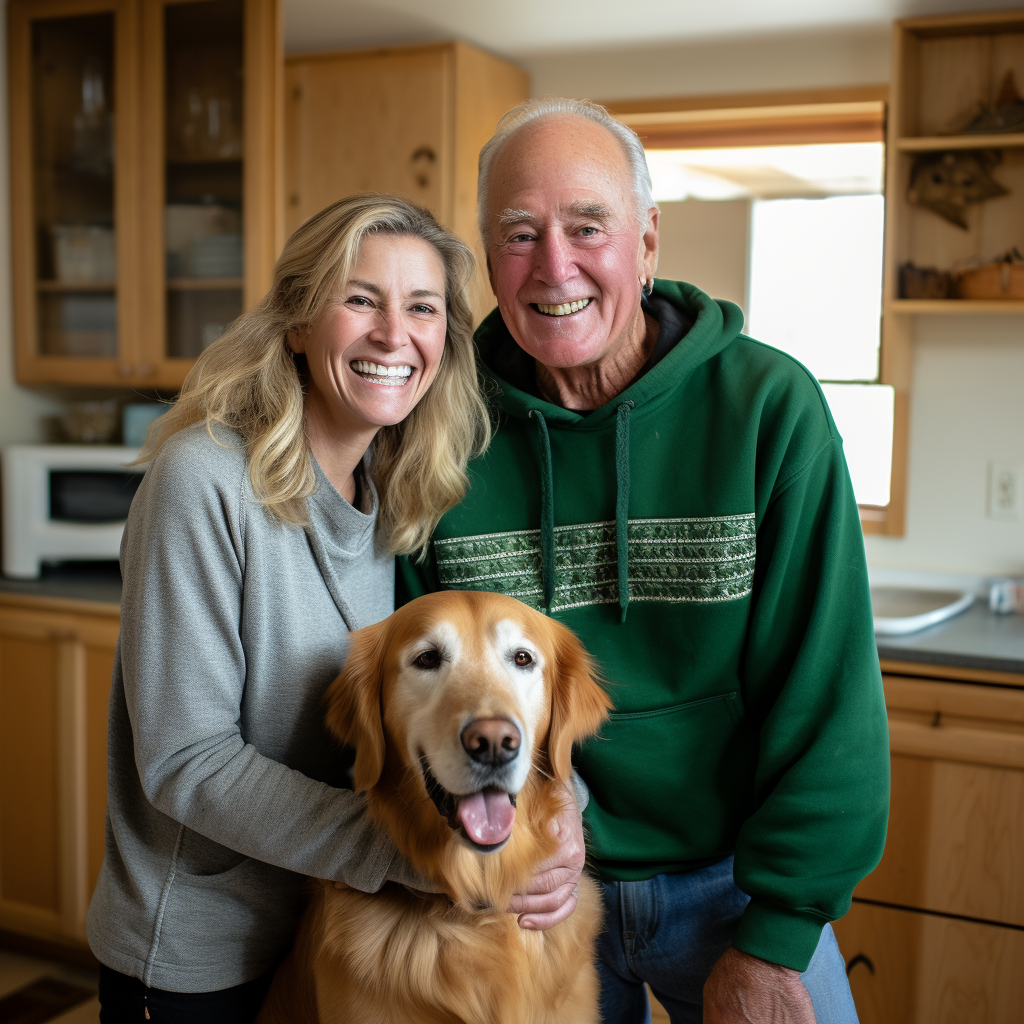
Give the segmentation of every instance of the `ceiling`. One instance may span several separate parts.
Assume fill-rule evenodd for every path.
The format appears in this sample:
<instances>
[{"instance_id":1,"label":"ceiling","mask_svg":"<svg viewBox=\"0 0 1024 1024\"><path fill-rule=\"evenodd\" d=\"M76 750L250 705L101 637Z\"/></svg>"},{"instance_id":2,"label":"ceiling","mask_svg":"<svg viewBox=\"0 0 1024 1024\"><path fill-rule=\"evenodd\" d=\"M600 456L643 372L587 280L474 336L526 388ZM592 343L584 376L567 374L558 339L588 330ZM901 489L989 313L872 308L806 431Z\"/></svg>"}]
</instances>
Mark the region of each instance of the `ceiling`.
<instances>
[{"instance_id":1,"label":"ceiling","mask_svg":"<svg viewBox=\"0 0 1024 1024\"><path fill-rule=\"evenodd\" d=\"M647 0L638 6L618 0L283 0L286 51L297 53L436 41L459 38L512 58L554 51L692 40L703 38L877 26L901 17L968 11L994 10L1020 6L1021 0L716 0Z\"/></svg>"}]
</instances>

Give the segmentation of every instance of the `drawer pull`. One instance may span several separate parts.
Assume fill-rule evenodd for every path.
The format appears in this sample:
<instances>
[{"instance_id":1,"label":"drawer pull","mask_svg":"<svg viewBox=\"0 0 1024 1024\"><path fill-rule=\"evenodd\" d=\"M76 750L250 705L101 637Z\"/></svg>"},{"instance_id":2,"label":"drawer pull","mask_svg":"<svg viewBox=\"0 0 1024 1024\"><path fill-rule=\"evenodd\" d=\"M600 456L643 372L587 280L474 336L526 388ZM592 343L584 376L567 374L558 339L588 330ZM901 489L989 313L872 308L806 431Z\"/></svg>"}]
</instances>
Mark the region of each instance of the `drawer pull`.
<instances>
[{"instance_id":1,"label":"drawer pull","mask_svg":"<svg viewBox=\"0 0 1024 1024\"><path fill-rule=\"evenodd\" d=\"M846 969L847 976L849 976L854 968L860 964L864 964L873 976L875 972L874 966L871 960L864 954L856 954L848 963Z\"/></svg>"},{"instance_id":2,"label":"drawer pull","mask_svg":"<svg viewBox=\"0 0 1024 1024\"><path fill-rule=\"evenodd\" d=\"M960 725L948 726L940 721L938 726L889 718L890 753L947 761L969 763L1007 768L1024 769L1024 734L997 730L990 728L974 728Z\"/></svg>"}]
</instances>

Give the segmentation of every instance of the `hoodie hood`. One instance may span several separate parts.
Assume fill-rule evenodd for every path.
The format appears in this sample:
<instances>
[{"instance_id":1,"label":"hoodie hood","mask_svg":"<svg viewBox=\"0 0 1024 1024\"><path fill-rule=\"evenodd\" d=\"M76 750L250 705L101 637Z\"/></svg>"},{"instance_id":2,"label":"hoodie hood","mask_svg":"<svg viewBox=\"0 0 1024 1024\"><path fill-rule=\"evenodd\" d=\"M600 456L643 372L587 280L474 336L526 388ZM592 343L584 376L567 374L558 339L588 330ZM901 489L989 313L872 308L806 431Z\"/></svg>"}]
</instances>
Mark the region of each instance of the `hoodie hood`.
<instances>
[{"instance_id":1,"label":"hoodie hood","mask_svg":"<svg viewBox=\"0 0 1024 1024\"><path fill-rule=\"evenodd\" d=\"M501 411L511 416L526 419L538 412L549 425L557 429L613 429L621 404L630 400L634 407L646 405L679 386L695 368L718 354L741 333L744 317L739 307L728 301L713 299L689 283L655 279L653 294L670 303L692 321L692 326L671 351L646 373L613 399L598 409L584 413L568 410L517 388L499 375L492 367L495 355L516 344L496 307L477 329L476 338L482 373Z\"/></svg>"},{"instance_id":2,"label":"hoodie hood","mask_svg":"<svg viewBox=\"0 0 1024 1024\"><path fill-rule=\"evenodd\" d=\"M741 310L732 303L714 300L691 284L656 279L652 294L674 306L691 326L664 357L616 397L598 409L581 413L566 409L517 388L497 374L491 365L499 354L516 345L497 308L491 313L477 331L476 338L484 379L496 393L497 404L505 414L530 421L534 427L539 458L541 501L541 557L544 605L550 610L557 586L554 509L554 476L549 429L593 432L614 429L614 475L616 483L615 521L618 592L621 621L625 623L630 599L628 542L630 479L630 416L635 407L651 405L681 386L696 367L718 354L741 332L743 318Z\"/></svg>"}]
</instances>

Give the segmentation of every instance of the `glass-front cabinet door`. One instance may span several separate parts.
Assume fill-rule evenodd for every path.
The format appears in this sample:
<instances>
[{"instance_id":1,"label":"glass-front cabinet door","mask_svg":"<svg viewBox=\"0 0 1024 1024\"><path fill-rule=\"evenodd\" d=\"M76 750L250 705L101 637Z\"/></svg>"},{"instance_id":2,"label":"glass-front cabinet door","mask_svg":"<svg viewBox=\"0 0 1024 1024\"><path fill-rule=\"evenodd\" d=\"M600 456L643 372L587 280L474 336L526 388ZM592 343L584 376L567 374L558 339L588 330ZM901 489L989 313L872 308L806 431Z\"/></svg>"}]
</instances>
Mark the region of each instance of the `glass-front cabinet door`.
<instances>
[{"instance_id":1,"label":"glass-front cabinet door","mask_svg":"<svg viewBox=\"0 0 1024 1024\"><path fill-rule=\"evenodd\" d=\"M163 242L147 250L147 309L151 314L147 362L160 384L179 384L193 361L241 312L264 295L275 254L266 250L266 228L274 219L276 207L268 207L255 184L265 172L265 141L273 127L277 100L268 106L262 92L268 84L260 75L247 74L247 64L267 63L252 55L259 49L272 5L265 0L149 0L143 11L143 31L149 51L158 57L144 70L144 102L155 111L144 156L144 179L151 183L144 195L143 222L146 236ZM271 149L268 162L273 166L280 157Z\"/></svg>"},{"instance_id":2,"label":"glass-front cabinet door","mask_svg":"<svg viewBox=\"0 0 1024 1024\"><path fill-rule=\"evenodd\" d=\"M243 0L203 0L164 6L164 277L166 289L164 358L171 360L195 359L243 310L243 145L244 139Z\"/></svg>"},{"instance_id":3,"label":"glass-front cabinet door","mask_svg":"<svg viewBox=\"0 0 1024 1024\"><path fill-rule=\"evenodd\" d=\"M10 12L12 103L12 216L14 231L13 274L20 378L84 384L130 377L134 353L123 328L125 292L133 290L131 209L122 178L132 163L130 132L125 132L124 115L131 112L130 80L136 56L128 45L134 31L134 13L128 3L46 1L12 5Z\"/></svg>"},{"instance_id":4,"label":"glass-front cabinet door","mask_svg":"<svg viewBox=\"0 0 1024 1024\"><path fill-rule=\"evenodd\" d=\"M267 290L281 237L281 63L280 0L10 0L8 46L12 87L11 120L13 263L17 375L22 383L104 384L172 389L179 386L195 358Z\"/></svg>"}]
</instances>

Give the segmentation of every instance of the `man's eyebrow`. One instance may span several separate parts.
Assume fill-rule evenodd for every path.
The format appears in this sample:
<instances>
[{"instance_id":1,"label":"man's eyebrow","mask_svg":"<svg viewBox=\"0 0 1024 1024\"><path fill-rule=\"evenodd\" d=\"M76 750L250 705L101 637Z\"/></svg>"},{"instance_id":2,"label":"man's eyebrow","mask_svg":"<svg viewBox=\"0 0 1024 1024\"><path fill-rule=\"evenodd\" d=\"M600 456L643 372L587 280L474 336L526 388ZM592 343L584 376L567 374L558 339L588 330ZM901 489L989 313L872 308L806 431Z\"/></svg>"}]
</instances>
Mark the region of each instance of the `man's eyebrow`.
<instances>
[{"instance_id":1,"label":"man's eyebrow","mask_svg":"<svg viewBox=\"0 0 1024 1024\"><path fill-rule=\"evenodd\" d=\"M565 209L569 215L580 218L604 221L612 216L611 209L606 205L599 202L583 200L578 200L569 204ZM498 214L498 226L504 228L515 224L524 223L536 223L536 217L528 211L509 208Z\"/></svg>"},{"instance_id":2,"label":"man's eyebrow","mask_svg":"<svg viewBox=\"0 0 1024 1024\"><path fill-rule=\"evenodd\" d=\"M534 218L532 214L527 211L508 208L498 214L497 218L499 227L507 227L514 224L521 223L530 223L534 222Z\"/></svg>"},{"instance_id":3,"label":"man's eyebrow","mask_svg":"<svg viewBox=\"0 0 1024 1024\"><path fill-rule=\"evenodd\" d=\"M604 220L608 219L611 215L611 209L603 203L590 201L575 201L567 207L568 212L576 216L589 219Z\"/></svg>"}]
</instances>

